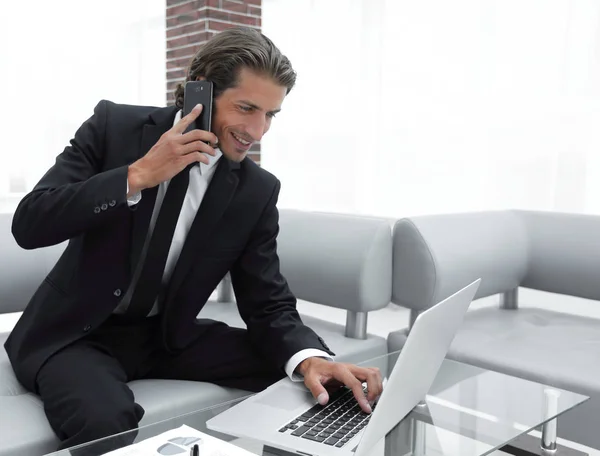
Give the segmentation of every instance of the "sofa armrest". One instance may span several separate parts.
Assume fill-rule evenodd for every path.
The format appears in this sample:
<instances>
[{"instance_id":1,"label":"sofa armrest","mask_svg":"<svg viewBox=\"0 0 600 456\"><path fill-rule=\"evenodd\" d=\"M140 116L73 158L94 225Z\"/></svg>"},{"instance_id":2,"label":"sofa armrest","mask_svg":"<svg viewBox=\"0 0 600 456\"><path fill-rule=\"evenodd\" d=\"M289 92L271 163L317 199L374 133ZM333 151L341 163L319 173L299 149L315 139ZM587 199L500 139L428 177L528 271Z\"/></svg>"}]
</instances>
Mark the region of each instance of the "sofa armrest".
<instances>
[{"instance_id":1,"label":"sofa armrest","mask_svg":"<svg viewBox=\"0 0 600 456\"><path fill-rule=\"evenodd\" d=\"M598 277L600 250L600 217L592 215L574 214L550 212L517 211L513 212L522 220L527 229L530 242L528 271L521 285L524 287L600 301L600 281Z\"/></svg>"},{"instance_id":2,"label":"sofa armrest","mask_svg":"<svg viewBox=\"0 0 600 456\"><path fill-rule=\"evenodd\" d=\"M282 273L287 280L292 291L299 299L356 312L367 312L380 309L389 304L391 299L392 263L392 249L391 226L389 221L348 215L282 210L280 214L280 232L278 238L278 248Z\"/></svg>"},{"instance_id":3,"label":"sofa armrest","mask_svg":"<svg viewBox=\"0 0 600 456\"><path fill-rule=\"evenodd\" d=\"M367 337L367 312L383 308L391 302L392 270L392 221L380 218L291 210L280 210L280 232L277 239L281 271L295 296L299 299L323 305L347 310L346 337L362 339ZM227 276L221 283L218 290L219 301L233 300Z\"/></svg>"},{"instance_id":4,"label":"sofa armrest","mask_svg":"<svg viewBox=\"0 0 600 456\"><path fill-rule=\"evenodd\" d=\"M526 228L520 217L512 211L494 211L477 213L424 216L401 219L394 226L393 241L393 269L392 302L416 311L427 309L478 278L483 279L475 299L516 289L522 281L527 271L529 246Z\"/></svg>"},{"instance_id":5,"label":"sofa armrest","mask_svg":"<svg viewBox=\"0 0 600 456\"><path fill-rule=\"evenodd\" d=\"M346 337L362 339L366 338L368 312L383 308L391 302L392 266L392 220L378 218L294 210L280 210L280 230L277 240L281 271L295 296L299 299L323 305L347 310ZM218 287L219 301L233 300L227 276Z\"/></svg>"}]
</instances>

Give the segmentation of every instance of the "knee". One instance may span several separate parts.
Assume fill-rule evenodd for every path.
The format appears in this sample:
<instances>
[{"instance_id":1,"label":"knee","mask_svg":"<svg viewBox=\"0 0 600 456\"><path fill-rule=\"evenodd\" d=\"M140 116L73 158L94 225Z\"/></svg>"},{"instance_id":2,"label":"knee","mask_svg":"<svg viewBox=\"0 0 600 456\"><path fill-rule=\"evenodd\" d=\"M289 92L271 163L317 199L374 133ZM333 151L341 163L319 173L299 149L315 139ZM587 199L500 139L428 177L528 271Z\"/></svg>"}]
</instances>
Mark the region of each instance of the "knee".
<instances>
[{"instance_id":1,"label":"knee","mask_svg":"<svg viewBox=\"0 0 600 456\"><path fill-rule=\"evenodd\" d=\"M101 431L106 435L108 435L131 430L137 427L139 422L143 415L143 409L137 404L133 402L125 404L97 405L92 409L88 411L88 417L92 417L89 424Z\"/></svg>"},{"instance_id":2,"label":"knee","mask_svg":"<svg viewBox=\"0 0 600 456\"><path fill-rule=\"evenodd\" d=\"M120 433L132 430L138 427L138 424L144 413L143 408L134 402L121 404L104 402L79 407L76 412L69 417L61 428L63 434L82 443L87 442ZM132 432L131 442L136 437Z\"/></svg>"}]
</instances>

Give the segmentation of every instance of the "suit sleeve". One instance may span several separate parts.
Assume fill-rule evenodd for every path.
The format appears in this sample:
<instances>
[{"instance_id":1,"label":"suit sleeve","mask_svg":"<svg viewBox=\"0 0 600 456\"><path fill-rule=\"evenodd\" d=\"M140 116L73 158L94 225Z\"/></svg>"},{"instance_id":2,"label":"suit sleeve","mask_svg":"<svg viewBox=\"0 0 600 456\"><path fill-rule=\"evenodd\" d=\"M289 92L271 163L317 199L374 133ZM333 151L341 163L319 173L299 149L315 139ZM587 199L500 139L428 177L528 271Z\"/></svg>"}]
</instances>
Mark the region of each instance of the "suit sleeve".
<instances>
[{"instance_id":1,"label":"suit sleeve","mask_svg":"<svg viewBox=\"0 0 600 456\"><path fill-rule=\"evenodd\" d=\"M333 355L323 340L302 322L296 308L296 300L280 271L276 239L279 231L278 216L276 205L280 185L278 181L270 198L245 250L231 270L232 283L241 316L245 322L253 345L265 356L282 369L294 354L302 350L311 348L323 350Z\"/></svg>"},{"instance_id":2,"label":"suit sleeve","mask_svg":"<svg viewBox=\"0 0 600 456\"><path fill-rule=\"evenodd\" d=\"M30 193L25 196L19 204L13 217L12 232L18 244L25 249L33 249L56 244L79 235L92 228L97 227L113 219L120 211L129 210L126 203L127 166L116 168L101 173L105 152L107 128L108 104L104 99L96 107L93 114L77 131L70 143L56 159L55 163L46 173Z\"/></svg>"}]
</instances>

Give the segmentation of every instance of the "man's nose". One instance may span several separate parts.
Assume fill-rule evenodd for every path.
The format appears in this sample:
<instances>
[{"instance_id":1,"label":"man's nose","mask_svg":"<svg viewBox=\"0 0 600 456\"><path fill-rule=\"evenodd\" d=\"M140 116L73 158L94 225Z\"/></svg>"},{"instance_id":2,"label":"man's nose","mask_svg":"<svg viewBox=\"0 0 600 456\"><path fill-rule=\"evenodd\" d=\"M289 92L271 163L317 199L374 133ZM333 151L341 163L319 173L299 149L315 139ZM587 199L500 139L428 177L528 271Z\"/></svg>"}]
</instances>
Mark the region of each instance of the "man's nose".
<instances>
[{"instance_id":1,"label":"man's nose","mask_svg":"<svg viewBox=\"0 0 600 456\"><path fill-rule=\"evenodd\" d=\"M252 123L247 126L247 131L254 141L259 142L262 138L264 134L268 131L268 126L266 120L261 116L257 116L252 119Z\"/></svg>"}]
</instances>

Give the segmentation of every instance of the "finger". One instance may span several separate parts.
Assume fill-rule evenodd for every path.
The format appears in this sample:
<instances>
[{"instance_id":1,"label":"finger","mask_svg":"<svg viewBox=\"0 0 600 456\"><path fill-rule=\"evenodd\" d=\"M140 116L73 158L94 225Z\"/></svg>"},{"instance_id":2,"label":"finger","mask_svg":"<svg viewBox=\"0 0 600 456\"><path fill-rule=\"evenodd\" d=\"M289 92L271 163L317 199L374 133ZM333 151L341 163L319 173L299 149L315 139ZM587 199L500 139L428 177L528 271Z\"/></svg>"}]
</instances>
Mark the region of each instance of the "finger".
<instances>
[{"instance_id":1,"label":"finger","mask_svg":"<svg viewBox=\"0 0 600 456\"><path fill-rule=\"evenodd\" d=\"M304 382L307 387L311 392L313 396L318 402L321 405L326 405L329 400L329 395L327 391L321 382L321 378L319 374L312 373L308 373L304 378Z\"/></svg>"},{"instance_id":2,"label":"finger","mask_svg":"<svg viewBox=\"0 0 600 456\"><path fill-rule=\"evenodd\" d=\"M203 152L215 156L216 152L211 146L207 144L202 141L195 141L185 145L180 148L180 154L185 155L189 153L198 151L199 152Z\"/></svg>"},{"instance_id":3,"label":"finger","mask_svg":"<svg viewBox=\"0 0 600 456\"><path fill-rule=\"evenodd\" d=\"M200 114L202 112L203 106L200 104L198 104L185 116L180 119L179 122L171 129L176 133L182 133L186 130L188 126L192 124Z\"/></svg>"},{"instance_id":4,"label":"finger","mask_svg":"<svg viewBox=\"0 0 600 456\"><path fill-rule=\"evenodd\" d=\"M381 375L379 369L375 368L368 368L367 386L368 390L367 398L371 404L381 395L383 388Z\"/></svg>"},{"instance_id":5,"label":"finger","mask_svg":"<svg viewBox=\"0 0 600 456\"><path fill-rule=\"evenodd\" d=\"M356 377L346 366L342 366L334 375L335 378L343 382L347 387L351 389L355 398L359 404L362 410L367 413L371 413L372 410L363 391L362 382L356 378Z\"/></svg>"},{"instance_id":6,"label":"finger","mask_svg":"<svg viewBox=\"0 0 600 456\"><path fill-rule=\"evenodd\" d=\"M379 394L376 398L377 401L383 392L383 375L382 377L381 372L378 368L377 371L377 372L379 380Z\"/></svg>"},{"instance_id":7,"label":"finger","mask_svg":"<svg viewBox=\"0 0 600 456\"><path fill-rule=\"evenodd\" d=\"M181 144L185 144L196 141L204 141L214 145L218 144L218 138L214 133L203 130L195 129L182 135L177 141Z\"/></svg>"},{"instance_id":8,"label":"finger","mask_svg":"<svg viewBox=\"0 0 600 456\"><path fill-rule=\"evenodd\" d=\"M368 394L367 395L367 400L372 404L381 394L383 389L380 371L376 368L363 368L355 366L351 366L350 369L354 376L360 380L367 383Z\"/></svg>"},{"instance_id":9,"label":"finger","mask_svg":"<svg viewBox=\"0 0 600 456\"><path fill-rule=\"evenodd\" d=\"M193 163L196 162L200 162L208 165L209 164L209 160L207 156L203 153L197 152L192 152L188 154L183 156L184 160L183 159L184 167L184 168L188 165Z\"/></svg>"}]
</instances>

